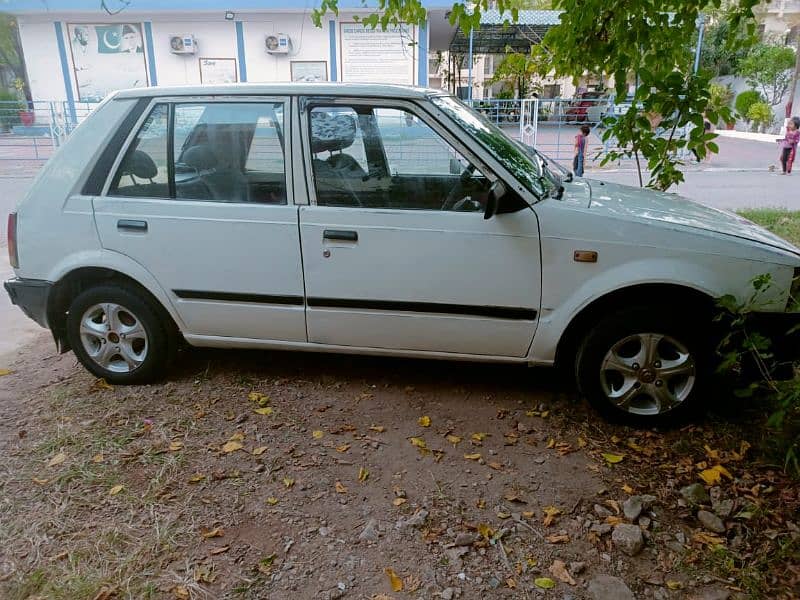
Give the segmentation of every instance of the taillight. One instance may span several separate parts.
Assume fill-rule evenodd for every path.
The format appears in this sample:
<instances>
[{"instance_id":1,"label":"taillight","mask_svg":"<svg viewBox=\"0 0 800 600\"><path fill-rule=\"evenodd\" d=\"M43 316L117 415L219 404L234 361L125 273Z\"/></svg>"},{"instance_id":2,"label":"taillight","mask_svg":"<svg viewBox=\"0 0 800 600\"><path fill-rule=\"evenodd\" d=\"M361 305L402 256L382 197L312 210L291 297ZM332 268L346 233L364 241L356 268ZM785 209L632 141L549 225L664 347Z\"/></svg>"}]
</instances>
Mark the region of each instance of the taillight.
<instances>
[{"instance_id":1,"label":"taillight","mask_svg":"<svg viewBox=\"0 0 800 600\"><path fill-rule=\"evenodd\" d=\"M17 212L13 212L8 215L7 230L7 242L8 246L9 260L11 267L15 268L19 267L17 240Z\"/></svg>"}]
</instances>

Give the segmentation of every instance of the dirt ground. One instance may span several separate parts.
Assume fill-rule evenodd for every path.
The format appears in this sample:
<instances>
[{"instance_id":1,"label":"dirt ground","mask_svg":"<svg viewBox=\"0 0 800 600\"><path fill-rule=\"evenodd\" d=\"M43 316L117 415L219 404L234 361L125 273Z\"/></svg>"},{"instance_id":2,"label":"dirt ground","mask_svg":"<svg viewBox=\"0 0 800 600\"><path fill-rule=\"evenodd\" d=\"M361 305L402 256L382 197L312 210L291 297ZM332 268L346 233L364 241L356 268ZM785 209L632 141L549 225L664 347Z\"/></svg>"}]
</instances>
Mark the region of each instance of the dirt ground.
<instances>
[{"instance_id":1,"label":"dirt ground","mask_svg":"<svg viewBox=\"0 0 800 600\"><path fill-rule=\"evenodd\" d=\"M9 599L212 598L316 599L341 598L535 598L569 600L780 598L800 598L800 488L759 455L758 410L737 405L722 416L669 432L643 431L604 423L549 371L515 367L293 353L184 351L163 385L111 388L78 367L72 353L58 356L45 332L0 366L13 372L0 378L0 557L0 597Z\"/></svg>"}]
</instances>

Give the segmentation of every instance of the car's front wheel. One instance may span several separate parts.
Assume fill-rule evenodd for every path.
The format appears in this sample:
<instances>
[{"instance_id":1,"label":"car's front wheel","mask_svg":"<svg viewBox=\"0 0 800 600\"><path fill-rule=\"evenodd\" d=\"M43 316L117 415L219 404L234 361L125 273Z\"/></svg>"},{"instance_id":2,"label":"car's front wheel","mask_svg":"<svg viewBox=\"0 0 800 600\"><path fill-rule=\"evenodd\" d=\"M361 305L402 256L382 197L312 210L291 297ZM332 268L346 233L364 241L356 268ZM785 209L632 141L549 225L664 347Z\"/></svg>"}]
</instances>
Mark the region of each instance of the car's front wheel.
<instances>
[{"instance_id":1,"label":"car's front wheel","mask_svg":"<svg viewBox=\"0 0 800 600\"><path fill-rule=\"evenodd\" d=\"M71 302L67 319L67 333L70 344L76 356L87 370L111 383L126 384L149 382L161 375L170 361L174 344L170 330L159 316L158 311L151 302L129 286L100 285L83 291Z\"/></svg>"},{"instance_id":2,"label":"car's front wheel","mask_svg":"<svg viewBox=\"0 0 800 600\"><path fill-rule=\"evenodd\" d=\"M609 418L645 425L681 420L700 407L709 372L709 355L704 328L689 318L675 316L662 306L630 308L604 318L586 335L576 357L576 373L579 389L597 411Z\"/></svg>"}]
</instances>

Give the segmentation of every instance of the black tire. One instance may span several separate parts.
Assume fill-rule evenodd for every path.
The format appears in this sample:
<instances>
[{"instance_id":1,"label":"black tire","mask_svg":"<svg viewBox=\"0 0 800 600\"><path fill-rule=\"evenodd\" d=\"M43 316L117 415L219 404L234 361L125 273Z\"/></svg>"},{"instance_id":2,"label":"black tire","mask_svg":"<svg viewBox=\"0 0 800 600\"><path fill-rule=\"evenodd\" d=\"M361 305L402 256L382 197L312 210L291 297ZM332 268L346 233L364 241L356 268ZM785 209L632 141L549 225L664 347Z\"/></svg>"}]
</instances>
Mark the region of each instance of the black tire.
<instances>
[{"instance_id":1,"label":"black tire","mask_svg":"<svg viewBox=\"0 0 800 600\"><path fill-rule=\"evenodd\" d=\"M709 324L687 314L678 315L668 307L655 305L633 307L621 310L602 319L588 332L578 350L575 362L575 373L579 391L600 414L610 421L625 422L638 426L666 425L679 423L698 413L703 407L705 394L711 374L711 350L709 346ZM639 365L635 359L644 355L648 346L657 347L654 362ZM670 375L666 369L654 368L680 363L685 373ZM625 369L632 369L627 374L614 369L612 365L621 363L612 359L612 357L623 358ZM627 409L614 403L608 394L619 394L619 401L629 397ZM688 354L688 358L681 363L683 354ZM672 399L661 404L664 398Z\"/></svg>"},{"instance_id":2,"label":"black tire","mask_svg":"<svg viewBox=\"0 0 800 600\"><path fill-rule=\"evenodd\" d=\"M162 376L174 357L177 337L173 326L160 315L164 312L150 299L132 286L124 284L114 285L104 284L88 288L75 297L69 308L66 324L68 340L77 358L86 369L96 376L114 384L137 384L153 382ZM112 303L122 308L124 317L129 319L131 315L140 323L146 335L146 351L140 364L124 372L105 368L92 358L84 345L81 334L81 321L86 313L94 306Z\"/></svg>"}]
</instances>

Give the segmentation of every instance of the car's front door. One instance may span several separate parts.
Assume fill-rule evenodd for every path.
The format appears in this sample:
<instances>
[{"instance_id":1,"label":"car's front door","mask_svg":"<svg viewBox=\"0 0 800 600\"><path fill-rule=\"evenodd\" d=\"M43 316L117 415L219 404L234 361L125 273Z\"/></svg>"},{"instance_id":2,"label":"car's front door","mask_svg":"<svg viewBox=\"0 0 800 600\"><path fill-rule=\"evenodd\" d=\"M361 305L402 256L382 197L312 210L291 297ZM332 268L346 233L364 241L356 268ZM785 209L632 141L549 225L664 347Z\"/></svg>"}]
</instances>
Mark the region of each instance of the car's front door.
<instances>
[{"instance_id":1,"label":"car's front door","mask_svg":"<svg viewBox=\"0 0 800 600\"><path fill-rule=\"evenodd\" d=\"M540 247L536 214L520 201L517 211L484 220L483 211L493 176L476 168L474 157L443 128L412 104L399 102L336 101L307 99L301 106L311 205L300 207L300 226L307 299L308 341L333 345L509 357L524 357L534 334L541 291Z\"/></svg>"},{"instance_id":2,"label":"car's front door","mask_svg":"<svg viewBox=\"0 0 800 600\"><path fill-rule=\"evenodd\" d=\"M94 199L95 218L104 248L127 255L148 269L172 298L188 337L219 338L220 344L235 338L306 342L302 273L296 207L286 201L291 197L291 178L286 176L286 156L291 156L285 125L288 102L280 98L181 100L155 102L131 141L103 195Z\"/></svg>"}]
</instances>

